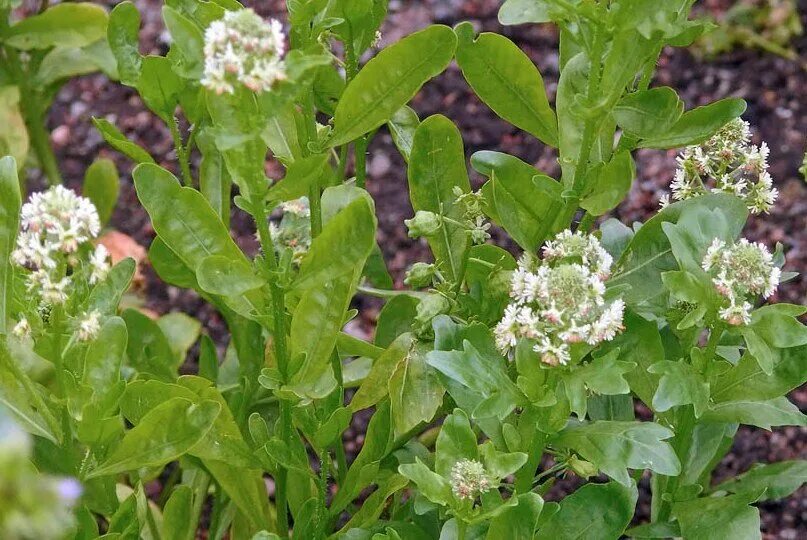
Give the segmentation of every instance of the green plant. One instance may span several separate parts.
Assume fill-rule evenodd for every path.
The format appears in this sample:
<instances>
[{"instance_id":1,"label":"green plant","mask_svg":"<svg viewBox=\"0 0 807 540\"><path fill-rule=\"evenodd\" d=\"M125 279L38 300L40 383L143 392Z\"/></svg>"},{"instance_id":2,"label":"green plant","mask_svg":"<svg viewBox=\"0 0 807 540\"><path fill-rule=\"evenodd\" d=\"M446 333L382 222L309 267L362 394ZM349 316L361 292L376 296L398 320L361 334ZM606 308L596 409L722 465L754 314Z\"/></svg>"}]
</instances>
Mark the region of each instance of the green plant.
<instances>
[{"instance_id":1,"label":"green plant","mask_svg":"<svg viewBox=\"0 0 807 540\"><path fill-rule=\"evenodd\" d=\"M60 88L72 77L100 70L113 79L117 78L114 58L106 41L107 13L102 7L89 3L61 3L50 7L47 0L43 1L39 13L21 19L15 16L15 9L19 4L19 0L1 0L0 5L0 117L3 121L0 130L0 153L14 155L20 168L24 166L30 149L38 165L51 184L61 184L61 176L46 127L47 113Z\"/></svg>"},{"instance_id":2,"label":"green plant","mask_svg":"<svg viewBox=\"0 0 807 540\"><path fill-rule=\"evenodd\" d=\"M428 27L388 47L361 67L358 60L372 45L387 8L384 0L288 2L291 50L282 48L277 26L229 1L185 0L162 9L173 42L167 57L141 57L137 47L138 11L126 1L110 13L109 38L123 83L136 87L147 105L173 129L182 182L106 122L96 123L110 144L136 161L134 185L156 232L148 257L164 282L194 290L220 312L231 332L225 355L188 318L166 316L156 322L135 311L115 312L133 270L127 261L92 279L98 257L88 263L92 218L75 251L59 233L70 222L31 227L30 210L23 210L23 231L17 236L19 203L13 160L2 161L2 190L0 340L5 381L0 396L34 440L40 468L78 478L88 490L78 503L76 534L193 538L206 507L211 538L558 538L759 538L757 501L785 497L803 484L804 461L764 465L714 487L710 474L729 449L738 426L805 425L805 416L783 396L804 382L807 330L797 319L806 309L785 304L756 307L790 274L781 272L784 256L739 238L749 210L764 212L775 200L763 148L748 146L743 101L730 98L687 111L673 88L650 88L656 59L665 45L687 46L705 29L688 18L692 2L507 0L499 15L503 24L556 22L561 33L561 74L554 108L549 103L539 71L509 39L489 32L476 36L470 24ZM454 60L479 98L501 117L558 150L562 172L558 181L511 155L486 151L473 154L470 166L489 179L478 193L470 189L461 135L452 122L441 114L422 120L406 105L423 84ZM405 159L414 217L406 222L411 236L425 238L435 258L409 269L406 290L394 290L375 238L376 218L364 164L370 138L386 124ZM630 228L612 219L594 224L624 199L636 175L632 152L639 148L685 148L670 202L646 223ZM344 333L357 293L385 299L372 343ZM228 228L232 190L235 207L253 217L261 250L250 258L233 242ZM349 460L341 439L356 414L372 409L361 451ZM647 472L653 493L651 522L630 529L638 496L637 482ZM557 503L542 498L562 474L592 480ZM488 241L492 221L524 250L519 259ZM178 376L177 368L199 338L198 375ZM263 167L268 150L286 167L284 179L269 180ZM155 477L163 481L160 501L148 501L142 485ZM52 285L27 296L18 291L36 280ZM652 411L653 419L635 418L635 399ZM43 241L56 264L37 259ZM196 171L187 158L192 149L203 155ZM268 495L265 475L274 479L274 497ZM347 177L352 147L356 175ZM190 127L183 134L178 109Z\"/></svg>"}]
</instances>

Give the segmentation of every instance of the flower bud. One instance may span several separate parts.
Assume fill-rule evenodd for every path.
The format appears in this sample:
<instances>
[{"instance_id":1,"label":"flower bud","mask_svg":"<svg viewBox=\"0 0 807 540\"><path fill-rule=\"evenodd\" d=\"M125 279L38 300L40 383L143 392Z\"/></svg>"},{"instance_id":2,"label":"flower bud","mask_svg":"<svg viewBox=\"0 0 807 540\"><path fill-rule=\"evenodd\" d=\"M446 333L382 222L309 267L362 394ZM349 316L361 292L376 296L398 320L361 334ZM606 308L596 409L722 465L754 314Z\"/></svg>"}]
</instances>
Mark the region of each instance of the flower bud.
<instances>
[{"instance_id":1,"label":"flower bud","mask_svg":"<svg viewBox=\"0 0 807 540\"><path fill-rule=\"evenodd\" d=\"M407 272L404 281L405 284L415 288L427 287L431 284L436 273L436 269L435 265L421 262L418 262L411 266Z\"/></svg>"},{"instance_id":2,"label":"flower bud","mask_svg":"<svg viewBox=\"0 0 807 540\"><path fill-rule=\"evenodd\" d=\"M412 238L427 237L435 235L439 230L442 224L442 219L438 214L427 211L418 211L412 219L405 220L405 223L409 230L409 236Z\"/></svg>"},{"instance_id":3,"label":"flower bud","mask_svg":"<svg viewBox=\"0 0 807 540\"><path fill-rule=\"evenodd\" d=\"M596 466L589 462L581 459L576 456L572 456L567 463L569 468L580 478L587 479L598 474L598 470Z\"/></svg>"}]
</instances>

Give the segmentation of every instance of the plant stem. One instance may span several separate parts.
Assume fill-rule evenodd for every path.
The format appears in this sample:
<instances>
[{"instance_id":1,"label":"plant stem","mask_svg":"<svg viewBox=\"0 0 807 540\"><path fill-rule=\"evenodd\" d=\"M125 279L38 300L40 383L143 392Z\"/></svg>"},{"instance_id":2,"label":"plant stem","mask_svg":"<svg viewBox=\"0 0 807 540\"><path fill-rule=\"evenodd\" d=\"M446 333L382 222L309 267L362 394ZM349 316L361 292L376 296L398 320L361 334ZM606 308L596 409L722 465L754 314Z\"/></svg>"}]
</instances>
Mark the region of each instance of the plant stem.
<instances>
[{"instance_id":1,"label":"plant stem","mask_svg":"<svg viewBox=\"0 0 807 540\"><path fill-rule=\"evenodd\" d=\"M598 129L599 118L590 118L585 121L582 140L571 188L573 195L565 203L560 222L560 227L565 228L570 224L577 210L587 174L590 156ZM599 92L602 63L603 39L603 31L599 26L595 26L594 37L590 55L590 66L587 90L587 99L588 103L594 103Z\"/></svg>"},{"instance_id":2,"label":"plant stem","mask_svg":"<svg viewBox=\"0 0 807 540\"><path fill-rule=\"evenodd\" d=\"M269 280L269 286L273 309L274 330L273 335L277 367L283 381L288 381L288 356L286 338L286 314L284 293L278 283L277 275L278 265L273 243L269 229L266 209L262 200L253 203L253 210L266 269L275 278ZM288 470L279 467L276 477L276 498L278 529L281 538L287 538L289 534L288 509ZM280 415L280 424L279 435L282 440L288 443L292 436L292 425L291 410L289 402L281 399L279 403Z\"/></svg>"},{"instance_id":3,"label":"plant stem","mask_svg":"<svg viewBox=\"0 0 807 540\"><path fill-rule=\"evenodd\" d=\"M466 537L467 525L465 522L458 518L455 518L457 523L457 540L465 540Z\"/></svg>"},{"instance_id":4,"label":"plant stem","mask_svg":"<svg viewBox=\"0 0 807 540\"><path fill-rule=\"evenodd\" d=\"M367 150L370 138L370 133L356 140L354 145L355 159L355 170L356 186L364 189L366 185L366 164Z\"/></svg>"},{"instance_id":5,"label":"plant stem","mask_svg":"<svg viewBox=\"0 0 807 540\"><path fill-rule=\"evenodd\" d=\"M195 474L200 475L193 503L192 514L191 514L189 523L193 525L189 532L189 536L187 540L194 540L196 531L207 496L210 483L210 477L205 471L198 469Z\"/></svg>"},{"instance_id":6,"label":"plant stem","mask_svg":"<svg viewBox=\"0 0 807 540\"><path fill-rule=\"evenodd\" d=\"M57 185L63 182L50 140L50 136L45 123L45 112L39 100L39 95L33 90L22 86L20 99L21 111L23 115L31 146L43 172L47 178L50 185Z\"/></svg>"},{"instance_id":7,"label":"plant stem","mask_svg":"<svg viewBox=\"0 0 807 540\"><path fill-rule=\"evenodd\" d=\"M173 117L173 121L168 123L170 130L181 171L184 186L192 186L193 181L188 158L188 148L186 148L183 142L177 119Z\"/></svg>"}]
</instances>

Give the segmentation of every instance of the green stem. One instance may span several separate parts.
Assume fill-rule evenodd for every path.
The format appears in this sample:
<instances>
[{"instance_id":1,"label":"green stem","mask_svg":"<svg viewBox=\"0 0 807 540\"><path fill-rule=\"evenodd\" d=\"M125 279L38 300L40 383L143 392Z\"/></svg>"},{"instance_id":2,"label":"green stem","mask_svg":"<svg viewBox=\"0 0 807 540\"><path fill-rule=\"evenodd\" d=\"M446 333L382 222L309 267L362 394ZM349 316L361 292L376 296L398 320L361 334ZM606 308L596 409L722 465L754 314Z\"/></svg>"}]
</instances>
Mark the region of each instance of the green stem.
<instances>
[{"instance_id":1,"label":"green stem","mask_svg":"<svg viewBox=\"0 0 807 540\"><path fill-rule=\"evenodd\" d=\"M341 146L339 154L339 161L337 174L337 178L340 184L345 182L347 161L349 154L349 143L348 143Z\"/></svg>"},{"instance_id":2,"label":"green stem","mask_svg":"<svg viewBox=\"0 0 807 540\"><path fill-rule=\"evenodd\" d=\"M535 480L535 473L540 464L546 442L546 435L541 432L536 428L534 429L528 455L528 459L524 466L516 473L515 480L515 493L526 493L531 490Z\"/></svg>"},{"instance_id":3,"label":"green stem","mask_svg":"<svg viewBox=\"0 0 807 540\"><path fill-rule=\"evenodd\" d=\"M599 124L599 119L595 117L585 120L582 139L571 190L573 194L565 203L560 222L561 228L566 228L571 222L577 210L588 171L588 166ZM590 66L587 90L587 99L588 103L594 103L599 92L602 65L603 37L603 31L599 26L595 26L595 32L592 47L590 53Z\"/></svg>"},{"instance_id":4,"label":"green stem","mask_svg":"<svg viewBox=\"0 0 807 540\"><path fill-rule=\"evenodd\" d=\"M465 540L466 536L467 528L467 524L459 518L455 518L457 523L457 540Z\"/></svg>"},{"instance_id":5,"label":"green stem","mask_svg":"<svg viewBox=\"0 0 807 540\"><path fill-rule=\"evenodd\" d=\"M321 196L322 194L318 179L314 179L311 183L309 190L310 226L311 238L314 239L321 233L322 229Z\"/></svg>"},{"instance_id":6,"label":"green stem","mask_svg":"<svg viewBox=\"0 0 807 540\"><path fill-rule=\"evenodd\" d=\"M274 277L269 282L273 311L274 329L273 336L277 366L283 381L288 381L288 352L286 340L286 314L284 293L278 283L277 275L278 267L277 259L268 225L267 213L263 201L253 202L254 216L256 222L261 248L268 273ZM279 467L276 477L276 498L278 529L281 538L287 538L289 534L288 507L288 470ZM292 436L292 423L290 403L285 400L280 400L279 404L280 412L280 424L279 437L288 444Z\"/></svg>"},{"instance_id":7,"label":"green stem","mask_svg":"<svg viewBox=\"0 0 807 540\"><path fill-rule=\"evenodd\" d=\"M194 526L189 528L189 537L185 540L193 540L196 536L196 532L207 495L210 484L210 476L205 472L201 470L197 470L196 473L201 476L198 480L199 484L196 487L192 510L189 523Z\"/></svg>"},{"instance_id":8,"label":"green stem","mask_svg":"<svg viewBox=\"0 0 807 540\"><path fill-rule=\"evenodd\" d=\"M181 171L184 186L192 186L193 181L188 158L188 150L184 144L181 136L177 119L173 117L173 121L168 123L170 130Z\"/></svg>"},{"instance_id":9,"label":"green stem","mask_svg":"<svg viewBox=\"0 0 807 540\"><path fill-rule=\"evenodd\" d=\"M580 222L578 229L583 232L589 232L596 221L596 216L588 212L586 212L583 216Z\"/></svg>"},{"instance_id":10,"label":"green stem","mask_svg":"<svg viewBox=\"0 0 807 540\"><path fill-rule=\"evenodd\" d=\"M369 145L370 136L369 134L360 138L356 141L354 146L355 152L355 170L356 186L364 189L366 185L367 172L366 171L366 165L367 149Z\"/></svg>"},{"instance_id":11,"label":"green stem","mask_svg":"<svg viewBox=\"0 0 807 540\"><path fill-rule=\"evenodd\" d=\"M50 140L50 135L45 124L45 111L39 102L40 96L34 91L21 86L21 109L28 134L31 146L43 172L51 185L57 185L63 182Z\"/></svg>"}]
</instances>

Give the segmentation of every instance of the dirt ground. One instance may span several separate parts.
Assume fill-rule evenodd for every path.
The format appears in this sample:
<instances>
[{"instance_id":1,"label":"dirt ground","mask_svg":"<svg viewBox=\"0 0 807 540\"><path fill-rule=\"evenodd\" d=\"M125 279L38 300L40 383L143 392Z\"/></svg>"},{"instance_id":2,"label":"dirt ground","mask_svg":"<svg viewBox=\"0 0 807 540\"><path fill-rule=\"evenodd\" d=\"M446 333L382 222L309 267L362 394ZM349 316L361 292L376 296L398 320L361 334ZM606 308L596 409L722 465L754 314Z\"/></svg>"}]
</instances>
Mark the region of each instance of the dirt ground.
<instances>
[{"instance_id":1,"label":"dirt ground","mask_svg":"<svg viewBox=\"0 0 807 540\"><path fill-rule=\"evenodd\" d=\"M668 85L678 90L689 108L725 97L741 97L749 103L745 118L753 124L755 142L767 141L771 149L771 172L782 195L769 216L751 218L745 236L771 246L781 241L788 259L787 269L804 272L807 255L807 187L798 172L804 152L807 129L807 72L795 62L753 50L738 50L709 61L702 61L685 51L668 49L661 58L655 85ZM111 224L146 247L154 236L147 215L138 204L130 178L132 163L106 146L90 122L91 116L105 117L119 127L128 137L147 148L159 163L175 171L175 156L168 130L145 108L135 92L96 74L72 81L59 93L49 121L62 170L69 185L78 189L85 169L99 155L114 159L123 175L121 199ZM448 116L461 128L468 155L483 149L503 151L518 156L551 175L559 175L556 152L499 119L472 94L455 64L425 87L412 104L422 118L438 113ZM501 0L390 0L390 15L383 31L382 46L431 23L455 24L468 19L481 31L496 31L513 39L539 66L552 101L558 78L557 33L549 26L500 27L495 16ZM425 245L408 240L402 220L411 216L404 164L387 133L381 130L370 147L368 188L376 202L379 218L378 238L389 266L399 286L406 266L429 257ZM717 470L718 479L747 470L754 461L770 462L807 456L807 430L791 428L768 431L742 428L732 450ZM655 210L673 175L676 152L640 151L637 157L638 177L627 200L612 214L626 223L645 219ZM212 336L221 342L227 334L219 317L193 293L160 284L153 272L146 271L145 306L160 314L179 309L200 319ZM766 538L807 538L807 488L785 501L760 505ZM160 15L161 1L134 0L143 17L140 49L145 53L164 54L168 45ZM803 275L782 286L773 300L805 304L807 280ZM233 214L233 225L238 242L246 251L255 251L252 227L242 215ZM283 1L251 1L261 14L283 17ZM353 449L361 444L362 425L356 424L346 435ZM367 303L363 331L371 332L376 305ZM807 406L807 389L801 388L791 396L804 411ZM793 45L803 58L807 58L807 37L799 37ZM647 515L649 505L645 481L638 515ZM800 1L801 20L807 27L807 1ZM269 162L266 170L282 175L279 165ZM572 486L566 482L552 493L556 496ZM709 1L706 6L719 10L721 2ZM32 185L42 185L34 173Z\"/></svg>"}]
</instances>

